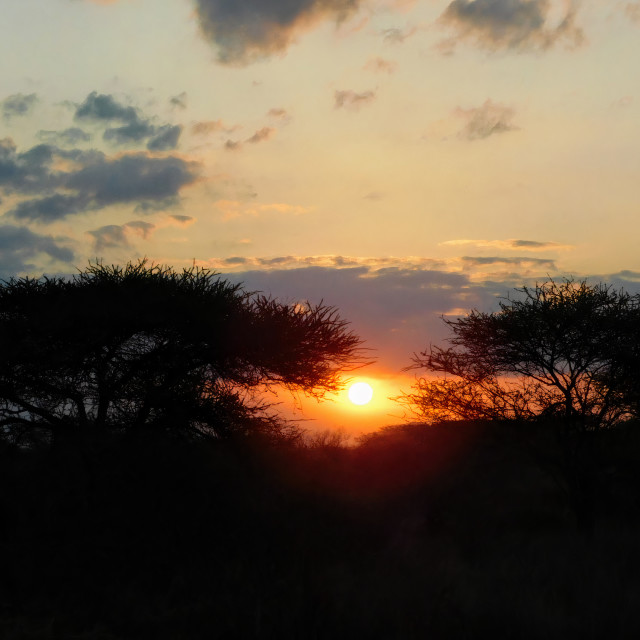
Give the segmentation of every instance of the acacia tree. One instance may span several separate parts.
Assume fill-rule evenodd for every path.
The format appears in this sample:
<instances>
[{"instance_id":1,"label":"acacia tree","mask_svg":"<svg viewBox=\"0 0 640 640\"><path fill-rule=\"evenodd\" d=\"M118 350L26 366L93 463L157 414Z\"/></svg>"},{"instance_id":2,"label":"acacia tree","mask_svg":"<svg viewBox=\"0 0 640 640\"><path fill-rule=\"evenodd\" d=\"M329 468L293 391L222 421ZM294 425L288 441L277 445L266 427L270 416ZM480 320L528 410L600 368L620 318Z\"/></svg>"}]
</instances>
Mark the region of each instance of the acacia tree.
<instances>
[{"instance_id":1,"label":"acacia tree","mask_svg":"<svg viewBox=\"0 0 640 640\"><path fill-rule=\"evenodd\" d=\"M361 342L333 307L286 304L264 296L248 293L242 287L220 279L215 273L195 267L181 271L143 261L123 267L94 264L71 278L12 279L0 285L0 426L3 437L11 439L42 433L49 437L71 432L94 432L152 426L223 437L258 429L277 430L281 425L269 412L264 392L278 387L318 396L341 387L340 373L363 365Z\"/></svg>"},{"instance_id":2,"label":"acacia tree","mask_svg":"<svg viewBox=\"0 0 640 640\"><path fill-rule=\"evenodd\" d=\"M516 289L517 295L500 302L500 310L493 313L473 311L465 317L445 321L454 333L447 347L432 347L414 356L412 368L425 369L442 377L420 377L409 394L399 399L422 419L429 422L447 419L513 419L528 420L540 417L559 418L568 429L585 431L611 425L629 416L634 410L625 376L636 361L621 356L630 353L629 345L638 343L638 298L602 284L592 286L583 281L565 280L559 283L551 280L532 288Z\"/></svg>"}]
</instances>

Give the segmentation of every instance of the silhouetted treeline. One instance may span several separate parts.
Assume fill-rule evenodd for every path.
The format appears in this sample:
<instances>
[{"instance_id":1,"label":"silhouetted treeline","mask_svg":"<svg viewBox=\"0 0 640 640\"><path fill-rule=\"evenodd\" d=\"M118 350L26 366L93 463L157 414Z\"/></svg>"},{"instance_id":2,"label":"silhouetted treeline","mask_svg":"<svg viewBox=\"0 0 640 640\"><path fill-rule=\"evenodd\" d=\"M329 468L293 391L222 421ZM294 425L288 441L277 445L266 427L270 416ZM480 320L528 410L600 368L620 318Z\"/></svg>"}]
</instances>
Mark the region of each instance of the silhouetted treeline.
<instances>
[{"instance_id":1,"label":"silhouetted treeline","mask_svg":"<svg viewBox=\"0 0 640 640\"><path fill-rule=\"evenodd\" d=\"M640 584L640 468L640 432L637 424L621 423L600 441L600 455L590 470L593 487L593 528L580 528L563 468L563 452L555 426L474 421L432 425L409 424L380 430L345 448L335 436L276 444L261 437L197 442L151 432L113 434L87 440L68 440L53 448L5 448L0 454L0 513L0 637L10 640L69 638L99 639L252 638L464 638L491 635L514 638L632 637L640 631L636 599Z\"/></svg>"}]
</instances>

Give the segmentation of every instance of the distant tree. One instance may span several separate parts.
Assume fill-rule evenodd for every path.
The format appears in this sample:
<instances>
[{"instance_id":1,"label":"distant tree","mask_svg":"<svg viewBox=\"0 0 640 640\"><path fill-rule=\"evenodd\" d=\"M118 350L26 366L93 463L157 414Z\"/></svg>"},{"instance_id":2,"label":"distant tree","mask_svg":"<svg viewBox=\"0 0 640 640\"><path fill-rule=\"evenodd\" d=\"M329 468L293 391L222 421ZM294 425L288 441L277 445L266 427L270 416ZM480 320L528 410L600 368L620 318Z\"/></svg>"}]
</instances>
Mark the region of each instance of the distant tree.
<instances>
[{"instance_id":1,"label":"distant tree","mask_svg":"<svg viewBox=\"0 0 640 640\"><path fill-rule=\"evenodd\" d=\"M79 431L84 433L152 426L220 437L262 429L277 430L280 424L269 412L266 391L282 388L318 396L341 387L340 373L363 364L360 340L332 306L288 304L260 295L250 294L205 269L194 267L181 272L143 260L122 267L93 264L72 278L13 279L0 284L0 434L11 440L43 434L48 438Z\"/></svg>"},{"instance_id":2,"label":"distant tree","mask_svg":"<svg viewBox=\"0 0 640 640\"><path fill-rule=\"evenodd\" d=\"M531 288L516 289L517 295L500 302L500 310L491 314L475 310L465 317L445 321L454 333L447 348L434 346L414 356L412 368L421 368L440 377L420 377L411 391L400 398L418 417L428 422L450 419L530 420L536 418L560 418L568 429L583 431L612 425L636 412L639 402L634 403L632 396L637 388L626 382L628 371L638 370L640 348L633 353L629 345L640 345L639 303L637 298L602 284L592 286L583 281L564 280L560 283L551 280Z\"/></svg>"}]
</instances>

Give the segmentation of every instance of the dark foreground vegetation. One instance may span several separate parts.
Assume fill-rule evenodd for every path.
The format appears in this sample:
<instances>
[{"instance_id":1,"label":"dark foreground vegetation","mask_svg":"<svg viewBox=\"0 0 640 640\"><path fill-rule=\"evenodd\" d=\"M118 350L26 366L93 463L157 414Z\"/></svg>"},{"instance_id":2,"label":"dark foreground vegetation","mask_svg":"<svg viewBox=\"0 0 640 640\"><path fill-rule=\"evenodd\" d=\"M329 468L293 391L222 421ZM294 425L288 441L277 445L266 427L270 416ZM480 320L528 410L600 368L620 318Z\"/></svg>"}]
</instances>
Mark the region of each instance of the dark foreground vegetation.
<instances>
[{"instance_id":1,"label":"dark foreground vegetation","mask_svg":"<svg viewBox=\"0 0 640 640\"><path fill-rule=\"evenodd\" d=\"M340 638L470 638L495 636L507 638L637 637L640 627L637 604L640 593L640 468L640 431L635 423L619 426L602 442L599 459L589 470L593 490L594 526L586 531L576 517L563 473L562 451L549 425L522 425L521 430L495 422L461 422L429 426L414 424L385 429L346 449L335 436L278 445L259 439L195 442L142 433L72 441L43 450L7 448L1 453L0 602L0 637L9 639Z\"/></svg>"},{"instance_id":2,"label":"dark foreground vegetation","mask_svg":"<svg viewBox=\"0 0 640 640\"><path fill-rule=\"evenodd\" d=\"M640 395L640 299L601 285L547 282L502 303L499 310L447 321L453 333L448 347L432 347L415 356L414 365L429 372L402 399L422 422L383 429L346 448L335 434L310 437L270 412L271 393L283 389L319 395L341 387L341 373L364 364L361 342L331 306L281 302L246 291L198 268L177 271L142 261L122 268L95 264L71 279L12 280L0 286L0 636L8 640L339 639L640 637Z\"/></svg>"}]
</instances>

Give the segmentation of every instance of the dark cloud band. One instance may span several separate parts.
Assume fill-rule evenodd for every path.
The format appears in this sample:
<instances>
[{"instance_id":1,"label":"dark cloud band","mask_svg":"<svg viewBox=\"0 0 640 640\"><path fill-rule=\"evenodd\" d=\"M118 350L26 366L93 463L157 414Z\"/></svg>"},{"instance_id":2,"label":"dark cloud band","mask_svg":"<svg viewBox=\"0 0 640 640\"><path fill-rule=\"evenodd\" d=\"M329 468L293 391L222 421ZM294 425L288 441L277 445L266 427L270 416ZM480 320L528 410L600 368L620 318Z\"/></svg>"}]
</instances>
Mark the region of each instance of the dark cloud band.
<instances>
[{"instance_id":1,"label":"dark cloud band","mask_svg":"<svg viewBox=\"0 0 640 640\"><path fill-rule=\"evenodd\" d=\"M15 144L9 138L0 142L0 187L6 192L29 196L9 212L16 220L48 223L87 211L100 209L114 204L131 203L139 206L147 204L154 210L176 200L182 188L194 182L199 177L200 165L176 156L157 157L141 152L110 158L98 151L64 150L52 145L38 145L21 154L17 152ZM56 159L73 160L73 167L66 171L56 170Z\"/></svg>"},{"instance_id":2,"label":"dark cloud band","mask_svg":"<svg viewBox=\"0 0 640 640\"><path fill-rule=\"evenodd\" d=\"M0 278L4 279L22 272L33 270L36 266L30 261L42 253L52 260L66 263L70 263L74 258L73 252L62 244L62 240L46 235L39 235L24 227L7 224L0 226Z\"/></svg>"}]
</instances>

